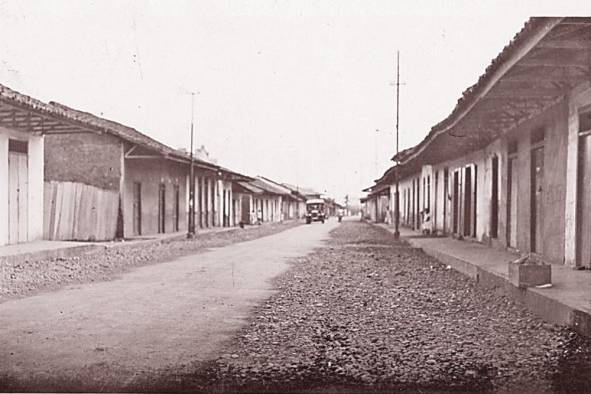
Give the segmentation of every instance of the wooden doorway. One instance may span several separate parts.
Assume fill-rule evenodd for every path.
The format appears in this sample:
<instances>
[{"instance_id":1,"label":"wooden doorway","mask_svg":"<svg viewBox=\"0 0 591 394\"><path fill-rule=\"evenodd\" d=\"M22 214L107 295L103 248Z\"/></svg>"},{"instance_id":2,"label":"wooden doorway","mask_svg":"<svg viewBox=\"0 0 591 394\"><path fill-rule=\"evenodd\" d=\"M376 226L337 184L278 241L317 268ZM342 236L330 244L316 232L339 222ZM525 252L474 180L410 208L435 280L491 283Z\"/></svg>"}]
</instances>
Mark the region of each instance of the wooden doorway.
<instances>
[{"instance_id":1,"label":"wooden doorway","mask_svg":"<svg viewBox=\"0 0 591 394\"><path fill-rule=\"evenodd\" d=\"M161 183L159 186L158 199L158 233L165 233L165 210L166 206L165 201L165 193L166 191L165 184Z\"/></svg>"},{"instance_id":2,"label":"wooden doorway","mask_svg":"<svg viewBox=\"0 0 591 394\"><path fill-rule=\"evenodd\" d=\"M576 239L577 257L577 261L578 265L591 269L591 130L587 130L580 134L579 141L577 195L577 235Z\"/></svg>"},{"instance_id":3,"label":"wooden doorway","mask_svg":"<svg viewBox=\"0 0 591 394\"><path fill-rule=\"evenodd\" d=\"M227 227L228 225L228 217L227 208L228 210L227 201L227 192L224 188L222 195L223 194L222 199L223 197L222 204L222 227Z\"/></svg>"},{"instance_id":4,"label":"wooden doorway","mask_svg":"<svg viewBox=\"0 0 591 394\"><path fill-rule=\"evenodd\" d=\"M509 152L507 170L507 244L509 247L516 248L517 244L517 208L518 186L518 171L517 144L514 142L509 144Z\"/></svg>"},{"instance_id":5,"label":"wooden doorway","mask_svg":"<svg viewBox=\"0 0 591 394\"><path fill-rule=\"evenodd\" d=\"M253 224L255 223L251 223L251 210L253 210L251 207L251 197L244 194L241 198L241 221L246 224Z\"/></svg>"},{"instance_id":6,"label":"wooden doorway","mask_svg":"<svg viewBox=\"0 0 591 394\"><path fill-rule=\"evenodd\" d=\"M491 177L491 207L490 230L490 238L498 238L498 218L499 196L499 190L498 186L499 180L499 161L498 156L494 155L491 161L491 168L492 172Z\"/></svg>"},{"instance_id":7,"label":"wooden doorway","mask_svg":"<svg viewBox=\"0 0 591 394\"><path fill-rule=\"evenodd\" d=\"M133 235L142 235L142 215L141 192L141 182L134 182L133 187Z\"/></svg>"},{"instance_id":8,"label":"wooden doorway","mask_svg":"<svg viewBox=\"0 0 591 394\"><path fill-rule=\"evenodd\" d=\"M531 154L531 222L530 226L531 234L531 252L541 252L542 241L543 201L543 185L544 163L544 146L539 146L532 149Z\"/></svg>"},{"instance_id":9,"label":"wooden doorway","mask_svg":"<svg viewBox=\"0 0 591 394\"><path fill-rule=\"evenodd\" d=\"M415 181L413 178L412 183L412 192L410 196L411 202L411 209L412 211L411 216L411 220L410 225L411 223L411 228L415 229L416 217L416 190Z\"/></svg>"},{"instance_id":10,"label":"wooden doorway","mask_svg":"<svg viewBox=\"0 0 591 394\"><path fill-rule=\"evenodd\" d=\"M174 185L173 202L174 203L173 210L173 231L178 232L180 228L180 190L179 185Z\"/></svg>"},{"instance_id":11,"label":"wooden doorway","mask_svg":"<svg viewBox=\"0 0 591 394\"><path fill-rule=\"evenodd\" d=\"M452 198L452 230L454 234L459 234L459 225L460 217L459 212L460 204L459 200L460 200L460 171L454 171L453 176L453 184L452 189L453 193Z\"/></svg>"},{"instance_id":12,"label":"wooden doorway","mask_svg":"<svg viewBox=\"0 0 591 394\"><path fill-rule=\"evenodd\" d=\"M471 221L472 215L471 216L472 208L472 170L471 166L466 166L464 174L464 199L463 222L463 236L470 236L472 228L471 223L473 222Z\"/></svg>"},{"instance_id":13,"label":"wooden doorway","mask_svg":"<svg viewBox=\"0 0 591 394\"><path fill-rule=\"evenodd\" d=\"M8 184L9 197L8 206L8 226L9 230L8 243L11 244L25 242L28 240L28 143L25 141L9 140L8 165L8 171L9 175Z\"/></svg>"},{"instance_id":14,"label":"wooden doorway","mask_svg":"<svg viewBox=\"0 0 591 394\"><path fill-rule=\"evenodd\" d=\"M415 227L413 227L417 230L420 230L421 226L421 220L422 216L421 203L420 205L421 199L420 182L420 178L417 178L416 183L416 216Z\"/></svg>"},{"instance_id":15,"label":"wooden doorway","mask_svg":"<svg viewBox=\"0 0 591 394\"><path fill-rule=\"evenodd\" d=\"M443 178L444 176L443 183L443 234L447 236L449 219L448 220L449 202L449 172L448 168L445 168Z\"/></svg>"},{"instance_id":16,"label":"wooden doorway","mask_svg":"<svg viewBox=\"0 0 591 394\"><path fill-rule=\"evenodd\" d=\"M195 224L200 228L204 227L203 226L203 203L202 190L203 186L202 185L202 181L201 177L196 177L196 179L195 183L197 186L197 190L195 191L196 207L196 212L197 218Z\"/></svg>"}]
</instances>

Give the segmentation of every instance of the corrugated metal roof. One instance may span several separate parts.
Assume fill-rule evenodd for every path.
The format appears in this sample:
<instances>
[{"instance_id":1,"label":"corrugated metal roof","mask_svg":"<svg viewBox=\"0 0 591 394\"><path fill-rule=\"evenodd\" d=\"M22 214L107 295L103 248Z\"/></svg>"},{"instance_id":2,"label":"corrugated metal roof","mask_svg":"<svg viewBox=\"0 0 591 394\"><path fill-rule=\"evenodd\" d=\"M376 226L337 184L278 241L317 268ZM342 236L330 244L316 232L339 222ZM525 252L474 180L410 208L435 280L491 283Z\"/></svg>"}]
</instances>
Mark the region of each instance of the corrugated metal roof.
<instances>
[{"instance_id":1,"label":"corrugated metal roof","mask_svg":"<svg viewBox=\"0 0 591 394\"><path fill-rule=\"evenodd\" d=\"M238 185L247 191L252 193L255 194L263 194L264 192L265 191L261 189L252 184L252 180L251 182L245 182L239 181L241 182L236 182Z\"/></svg>"},{"instance_id":2,"label":"corrugated metal roof","mask_svg":"<svg viewBox=\"0 0 591 394\"><path fill-rule=\"evenodd\" d=\"M291 193L290 192L286 192L284 188L280 188L265 180L262 177L258 176L252 181L250 183L268 193L278 195L291 195Z\"/></svg>"}]
</instances>

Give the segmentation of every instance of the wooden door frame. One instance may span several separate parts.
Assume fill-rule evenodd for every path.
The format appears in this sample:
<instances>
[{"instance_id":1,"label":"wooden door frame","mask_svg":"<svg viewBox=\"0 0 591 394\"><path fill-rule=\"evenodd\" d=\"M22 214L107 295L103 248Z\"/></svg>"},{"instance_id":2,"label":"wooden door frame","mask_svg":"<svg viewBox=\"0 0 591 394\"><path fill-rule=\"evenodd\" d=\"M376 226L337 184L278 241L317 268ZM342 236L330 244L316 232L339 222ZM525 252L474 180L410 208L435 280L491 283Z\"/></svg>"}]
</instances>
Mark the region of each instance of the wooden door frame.
<instances>
[{"instance_id":1,"label":"wooden door frame","mask_svg":"<svg viewBox=\"0 0 591 394\"><path fill-rule=\"evenodd\" d=\"M158 187L158 233L165 233L166 231L166 186L164 183L160 183Z\"/></svg>"},{"instance_id":2,"label":"wooden door frame","mask_svg":"<svg viewBox=\"0 0 591 394\"><path fill-rule=\"evenodd\" d=\"M462 235L465 237L470 237L472 234L472 220L473 186L472 180L473 178L473 165L467 165L463 167L464 177L464 183L462 193L463 201L464 199L463 209L460 211L463 217L462 224Z\"/></svg>"},{"instance_id":3,"label":"wooden door frame","mask_svg":"<svg viewBox=\"0 0 591 394\"><path fill-rule=\"evenodd\" d=\"M443 183L444 187L443 192L443 235L447 235L448 230L447 225L448 218L447 217L449 201L448 202L449 190L449 169L445 166L443 173Z\"/></svg>"},{"instance_id":4,"label":"wooden door frame","mask_svg":"<svg viewBox=\"0 0 591 394\"><path fill-rule=\"evenodd\" d=\"M452 182L452 204L451 208L452 218L451 222L452 233L458 235L461 228L461 222L460 218L461 204L460 205L461 197L461 182L460 178L461 174L460 168L453 171Z\"/></svg>"},{"instance_id":5,"label":"wooden door frame","mask_svg":"<svg viewBox=\"0 0 591 394\"><path fill-rule=\"evenodd\" d=\"M499 209L499 158L497 154L493 154L491 158L491 206L490 229L489 234L492 239L498 239Z\"/></svg>"},{"instance_id":6,"label":"wooden door frame","mask_svg":"<svg viewBox=\"0 0 591 394\"><path fill-rule=\"evenodd\" d=\"M14 244L28 241L29 226L28 219L29 214L28 209L29 187L28 186L29 168L28 157L28 142L24 141L10 139L9 142L9 147L7 160L8 168L8 177L7 181L8 191L8 224L7 222L8 230L8 244ZM16 190L16 209L13 210L10 203L11 199L11 188L12 188L10 180L11 176L11 168L16 164L17 189ZM10 143L14 141L21 143L27 143L27 151L25 152L18 150L10 150ZM26 207L25 212L21 212L21 194L22 184L23 180L27 185L23 203ZM11 225L13 218L13 212L16 212L16 239L11 238ZM21 179L20 162L24 158L26 173L24 179ZM24 220L25 233L23 237L21 233L21 225ZM10 160L11 156L17 160ZM21 216L24 215L24 219Z\"/></svg>"},{"instance_id":7,"label":"wooden door frame","mask_svg":"<svg viewBox=\"0 0 591 394\"><path fill-rule=\"evenodd\" d=\"M142 182L133 182L133 223L132 228L134 235L142 235L142 209L141 198Z\"/></svg>"}]
</instances>

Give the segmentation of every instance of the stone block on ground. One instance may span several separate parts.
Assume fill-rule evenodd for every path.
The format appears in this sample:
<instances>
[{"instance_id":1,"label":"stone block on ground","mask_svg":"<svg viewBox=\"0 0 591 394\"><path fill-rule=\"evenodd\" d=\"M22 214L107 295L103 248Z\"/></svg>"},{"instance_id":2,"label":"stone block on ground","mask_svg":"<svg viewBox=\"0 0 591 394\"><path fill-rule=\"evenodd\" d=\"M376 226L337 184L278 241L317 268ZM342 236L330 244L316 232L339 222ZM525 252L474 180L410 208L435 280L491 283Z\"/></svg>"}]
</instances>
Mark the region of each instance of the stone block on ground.
<instances>
[{"instance_id":1,"label":"stone block on ground","mask_svg":"<svg viewBox=\"0 0 591 394\"><path fill-rule=\"evenodd\" d=\"M516 261L508 263L508 273L510 282L517 287L523 288L537 286L551 283L551 265L545 263L528 257L526 258L522 258Z\"/></svg>"}]
</instances>

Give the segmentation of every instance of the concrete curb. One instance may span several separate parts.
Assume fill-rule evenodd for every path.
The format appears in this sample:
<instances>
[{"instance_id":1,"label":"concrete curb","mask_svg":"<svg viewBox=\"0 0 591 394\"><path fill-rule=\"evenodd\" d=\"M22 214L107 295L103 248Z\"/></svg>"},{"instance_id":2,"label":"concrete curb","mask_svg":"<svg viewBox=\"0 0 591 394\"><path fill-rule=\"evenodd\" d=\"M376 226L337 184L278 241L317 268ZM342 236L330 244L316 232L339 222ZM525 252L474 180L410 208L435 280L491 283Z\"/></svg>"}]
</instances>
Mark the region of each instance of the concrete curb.
<instances>
[{"instance_id":1,"label":"concrete curb","mask_svg":"<svg viewBox=\"0 0 591 394\"><path fill-rule=\"evenodd\" d=\"M0 264L15 264L61 258L70 258L88 253L94 253L109 250L119 250L163 243L168 243L186 239L186 233L174 233L174 234L142 239L132 240L121 242L103 242L105 243L90 242L86 244L50 249L19 253L10 255L0 256ZM242 231L247 231L258 228L258 226L251 226L243 229L239 227L228 227L197 233L196 240L201 236L214 236L218 234L224 234ZM290 224L292 221L285 221L281 224Z\"/></svg>"},{"instance_id":2,"label":"concrete curb","mask_svg":"<svg viewBox=\"0 0 591 394\"><path fill-rule=\"evenodd\" d=\"M14 264L54 259L63 258L65 259L81 255L82 254L95 252L105 250L105 246L93 244L89 244L87 245L80 245L76 246L29 252L14 254L15 255L0 256L0 264L9 263Z\"/></svg>"},{"instance_id":3,"label":"concrete curb","mask_svg":"<svg viewBox=\"0 0 591 394\"><path fill-rule=\"evenodd\" d=\"M508 279L497 274L486 270L470 262L425 246L419 246L411 239L404 239L414 247L420 249L425 253L450 266L457 271L469 277L474 280L481 286L488 289L499 291L521 303L544 320L557 324L571 327L582 335L591 337L591 317L585 312L576 310L568 305L563 303L540 292L540 290L533 288L520 288L513 285Z\"/></svg>"}]
</instances>

